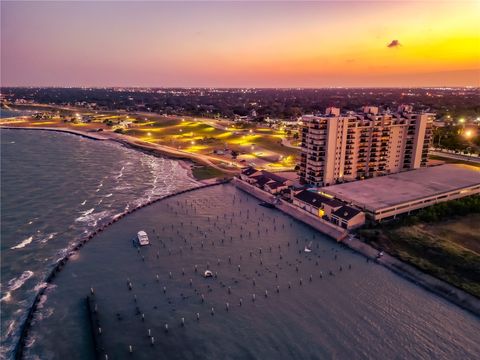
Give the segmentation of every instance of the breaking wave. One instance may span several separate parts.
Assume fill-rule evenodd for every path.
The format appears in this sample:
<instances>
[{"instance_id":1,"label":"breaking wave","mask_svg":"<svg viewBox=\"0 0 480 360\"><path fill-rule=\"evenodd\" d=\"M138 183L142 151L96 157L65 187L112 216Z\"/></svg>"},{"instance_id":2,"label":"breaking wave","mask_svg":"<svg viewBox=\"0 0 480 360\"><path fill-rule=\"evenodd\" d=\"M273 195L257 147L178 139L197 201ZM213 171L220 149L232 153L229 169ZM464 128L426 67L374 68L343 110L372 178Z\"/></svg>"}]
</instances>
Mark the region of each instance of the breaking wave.
<instances>
[{"instance_id":1,"label":"breaking wave","mask_svg":"<svg viewBox=\"0 0 480 360\"><path fill-rule=\"evenodd\" d=\"M16 290L23 286L26 281L31 278L34 274L34 272L29 270L25 270L19 278L15 278L11 279L8 283L9 286L8 291L11 292Z\"/></svg>"},{"instance_id":2,"label":"breaking wave","mask_svg":"<svg viewBox=\"0 0 480 360\"><path fill-rule=\"evenodd\" d=\"M24 240L18 244L10 248L13 249L11 250L23 248L29 244L33 241L33 236L30 236L30 237Z\"/></svg>"}]
</instances>

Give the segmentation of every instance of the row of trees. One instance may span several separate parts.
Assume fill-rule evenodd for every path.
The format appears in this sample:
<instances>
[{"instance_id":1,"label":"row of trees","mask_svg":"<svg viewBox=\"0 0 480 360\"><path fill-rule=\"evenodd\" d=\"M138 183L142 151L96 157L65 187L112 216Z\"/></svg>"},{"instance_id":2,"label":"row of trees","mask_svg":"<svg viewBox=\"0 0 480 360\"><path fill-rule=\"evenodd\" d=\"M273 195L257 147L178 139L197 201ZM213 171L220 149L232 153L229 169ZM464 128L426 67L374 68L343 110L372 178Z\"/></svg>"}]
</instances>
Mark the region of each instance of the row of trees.
<instances>
[{"instance_id":1,"label":"row of trees","mask_svg":"<svg viewBox=\"0 0 480 360\"><path fill-rule=\"evenodd\" d=\"M215 116L231 118L235 115L249 115L254 109L259 120L265 117L287 119L294 118L307 113L322 111L329 106L335 106L347 110L356 110L365 105L373 105L395 110L399 104L412 104L416 110L436 111L440 116L444 114L464 116L480 116L479 89L349 89L345 88L335 89L171 89L132 89L120 91L116 89L45 88L2 88L1 91L11 103L18 99L32 100L39 103L49 103L59 105L82 103L95 104L97 108L105 110L149 111L157 113L166 113L199 116Z\"/></svg>"},{"instance_id":2,"label":"row of trees","mask_svg":"<svg viewBox=\"0 0 480 360\"><path fill-rule=\"evenodd\" d=\"M464 129L462 126L450 125L445 127L437 128L435 130L433 138L433 146L445 149L463 152L471 152L478 153L480 148L480 131L471 130L467 134L468 129Z\"/></svg>"}]
</instances>

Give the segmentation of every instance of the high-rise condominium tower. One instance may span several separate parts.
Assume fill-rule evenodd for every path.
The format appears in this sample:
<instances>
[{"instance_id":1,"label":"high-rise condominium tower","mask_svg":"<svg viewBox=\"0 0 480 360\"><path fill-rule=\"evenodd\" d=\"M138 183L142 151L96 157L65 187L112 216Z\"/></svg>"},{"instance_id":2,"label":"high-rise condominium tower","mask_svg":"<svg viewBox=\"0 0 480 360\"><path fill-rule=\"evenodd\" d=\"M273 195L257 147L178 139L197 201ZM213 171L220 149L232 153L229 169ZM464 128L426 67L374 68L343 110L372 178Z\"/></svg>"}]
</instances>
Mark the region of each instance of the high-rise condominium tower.
<instances>
[{"instance_id":1,"label":"high-rise condominium tower","mask_svg":"<svg viewBox=\"0 0 480 360\"><path fill-rule=\"evenodd\" d=\"M364 106L361 113L353 112L341 113L339 108L327 108L325 115L303 115L302 142L302 150L299 173L301 182L317 186L327 186L338 182L358 179L399 172L405 170L426 166L428 150L432 134L431 128L434 114L430 113L414 113L411 106L401 105L396 113L387 112L379 113L378 107Z\"/></svg>"}]
</instances>

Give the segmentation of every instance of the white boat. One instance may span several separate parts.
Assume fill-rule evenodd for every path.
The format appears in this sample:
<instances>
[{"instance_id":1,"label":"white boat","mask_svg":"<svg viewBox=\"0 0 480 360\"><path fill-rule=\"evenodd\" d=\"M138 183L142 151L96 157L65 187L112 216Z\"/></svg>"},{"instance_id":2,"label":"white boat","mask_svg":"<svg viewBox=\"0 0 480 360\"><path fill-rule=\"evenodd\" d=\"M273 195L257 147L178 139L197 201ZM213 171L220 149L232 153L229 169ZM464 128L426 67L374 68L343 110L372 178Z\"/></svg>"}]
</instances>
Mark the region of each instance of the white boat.
<instances>
[{"instance_id":1,"label":"white boat","mask_svg":"<svg viewBox=\"0 0 480 360\"><path fill-rule=\"evenodd\" d=\"M137 233L138 244L141 246L150 245L148 237L145 231L142 230Z\"/></svg>"},{"instance_id":2,"label":"white boat","mask_svg":"<svg viewBox=\"0 0 480 360\"><path fill-rule=\"evenodd\" d=\"M209 270L206 270L204 274L205 279L206 278L211 277L213 277L213 273Z\"/></svg>"},{"instance_id":3,"label":"white boat","mask_svg":"<svg viewBox=\"0 0 480 360\"><path fill-rule=\"evenodd\" d=\"M312 250L311 251L312 242L310 242L306 247L305 245L304 252L310 253Z\"/></svg>"}]
</instances>

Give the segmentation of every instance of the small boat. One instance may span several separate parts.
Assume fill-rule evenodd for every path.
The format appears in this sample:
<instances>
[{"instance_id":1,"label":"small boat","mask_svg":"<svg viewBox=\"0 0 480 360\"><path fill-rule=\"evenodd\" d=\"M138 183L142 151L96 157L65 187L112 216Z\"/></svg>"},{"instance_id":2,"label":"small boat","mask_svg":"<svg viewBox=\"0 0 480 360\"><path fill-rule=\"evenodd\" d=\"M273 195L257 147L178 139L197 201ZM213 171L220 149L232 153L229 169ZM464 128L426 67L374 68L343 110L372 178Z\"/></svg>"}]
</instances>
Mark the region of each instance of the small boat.
<instances>
[{"instance_id":1,"label":"small boat","mask_svg":"<svg viewBox=\"0 0 480 360\"><path fill-rule=\"evenodd\" d=\"M150 244L149 239L145 231L142 230L137 233L137 236L138 244L141 246L149 245Z\"/></svg>"},{"instance_id":2,"label":"small boat","mask_svg":"<svg viewBox=\"0 0 480 360\"><path fill-rule=\"evenodd\" d=\"M275 205L271 203L266 202L262 202L258 205L263 206L269 208L275 208Z\"/></svg>"},{"instance_id":3,"label":"small boat","mask_svg":"<svg viewBox=\"0 0 480 360\"><path fill-rule=\"evenodd\" d=\"M311 246L312 248L312 242L310 242L306 247L305 245L304 252L308 253L312 252Z\"/></svg>"},{"instance_id":4,"label":"small boat","mask_svg":"<svg viewBox=\"0 0 480 360\"><path fill-rule=\"evenodd\" d=\"M204 277L206 278L213 277L213 275L212 271L208 270L207 269L204 273Z\"/></svg>"}]
</instances>

